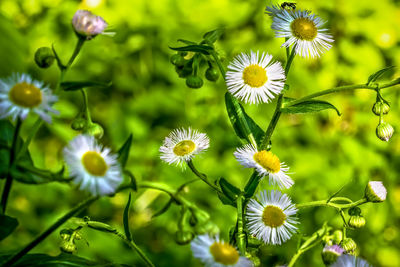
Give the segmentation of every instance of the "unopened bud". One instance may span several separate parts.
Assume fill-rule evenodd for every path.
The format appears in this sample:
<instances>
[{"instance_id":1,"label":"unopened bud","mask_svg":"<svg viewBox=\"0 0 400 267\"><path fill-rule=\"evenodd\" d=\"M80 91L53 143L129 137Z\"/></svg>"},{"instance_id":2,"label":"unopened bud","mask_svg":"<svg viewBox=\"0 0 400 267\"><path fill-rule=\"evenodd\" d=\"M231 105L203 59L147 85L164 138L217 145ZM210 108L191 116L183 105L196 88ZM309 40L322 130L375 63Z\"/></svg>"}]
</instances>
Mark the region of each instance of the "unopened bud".
<instances>
[{"instance_id":1,"label":"unopened bud","mask_svg":"<svg viewBox=\"0 0 400 267\"><path fill-rule=\"evenodd\" d=\"M183 66L185 63L185 59L179 54L175 54L171 56L170 61L172 64L179 67L179 66Z\"/></svg>"},{"instance_id":2,"label":"unopened bud","mask_svg":"<svg viewBox=\"0 0 400 267\"><path fill-rule=\"evenodd\" d=\"M333 242L336 244L340 244L342 242L343 238L343 232L340 230L335 230L333 233Z\"/></svg>"},{"instance_id":3,"label":"unopened bud","mask_svg":"<svg viewBox=\"0 0 400 267\"><path fill-rule=\"evenodd\" d=\"M216 225L210 221L204 224L198 224L195 226L195 230L196 234L200 235L208 233L214 235L219 233L219 229L217 225Z\"/></svg>"},{"instance_id":4,"label":"unopened bud","mask_svg":"<svg viewBox=\"0 0 400 267\"><path fill-rule=\"evenodd\" d=\"M194 238L194 233L193 233L189 231L182 231L178 230L175 234L175 240L177 244L181 245L185 245L191 242Z\"/></svg>"},{"instance_id":5,"label":"unopened bud","mask_svg":"<svg viewBox=\"0 0 400 267\"><path fill-rule=\"evenodd\" d=\"M193 70L191 66L192 65L186 64L183 66L175 66L175 70L180 78L185 78L190 75L192 74Z\"/></svg>"},{"instance_id":6,"label":"unopened bud","mask_svg":"<svg viewBox=\"0 0 400 267\"><path fill-rule=\"evenodd\" d=\"M350 216L348 223L349 226L355 228L361 228L365 226L366 221L364 217L360 215L356 215L354 216Z\"/></svg>"},{"instance_id":7,"label":"unopened bud","mask_svg":"<svg viewBox=\"0 0 400 267\"><path fill-rule=\"evenodd\" d=\"M394 128L388 123L387 122L383 122L379 124L376 129L376 133L377 137L383 141L389 141L392 136L394 132Z\"/></svg>"},{"instance_id":8,"label":"unopened bud","mask_svg":"<svg viewBox=\"0 0 400 267\"><path fill-rule=\"evenodd\" d=\"M55 59L55 57L52 50L48 47L41 47L35 52L34 59L37 65L41 68L46 68L50 67L53 63Z\"/></svg>"},{"instance_id":9,"label":"unopened bud","mask_svg":"<svg viewBox=\"0 0 400 267\"><path fill-rule=\"evenodd\" d=\"M386 199L387 191L386 189L381 181L370 181L367 185L365 191L365 198L370 202L382 202Z\"/></svg>"},{"instance_id":10,"label":"unopened bud","mask_svg":"<svg viewBox=\"0 0 400 267\"><path fill-rule=\"evenodd\" d=\"M331 246L325 246L321 254L323 261L326 264L324 265L329 265L333 263L337 260L337 258L343 254L344 250L338 245L333 245Z\"/></svg>"},{"instance_id":11,"label":"unopened bud","mask_svg":"<svg viewBox=\"0 0 400 267\"><path fill-rule=\"evenodd\" d=\"M76 33L79 37L83 37L87 40L89 40L93 38L99 34L102 34L105 29L106 29L107 25L103 18L100 17L93 14L89 11L85 10L78 10L74 15L72 20L72 24L74 29Z\"/></svg>"},{"instance_id":12,"label":"unopened bud","mask_svg":"<svg viewBox=\"0 0 400 267\"><path fill-rule=\"evenodd\" d=\"M76 251L77 250L77 246L75 245L73 241L67 241L63 240L61 243L60 248L62 251L68 253L72 253Z\"/></svg>"},{"instance_id":13,"label":"unopened bud","mask_svg":"<svg viewBox=\"0 0 400 267\"><path fill-rule=\"evenodd\" d=\"M79 118L74 119L71 125L71 127L73 130L80 131L85 128L87 124L87 120L83 118L79 117Z\"/></svg>"},{"instance_id":14,"label":"unopened bud","mask_svg":"<svg viewBox=\"0 0 400 267\"><path fill-rule=\"evenodd\" d=\"M103 128L98 124L97 123L93 123L86 128L88 129L85 129L85 133L86 133L93 136L98 139L99 139L103 136L104 132Z\"/></svg>"},{"instance_id":15,"label":"unopened bud","mask_svg":"<svg viewBox=\"0 0 400 267\"><path fill-rule=\"evenodd\" d=\"M342 248L347 252L351 252L356 251L354 250L358 247L357 246L354 240L350 238L345 238L342 243Z\"/></svg>"},{"instance_id":16,"label":"unopened bud","mask_svg":"<svg viewBox=\"0 0 400 267\"><path fill-rule=\"evenodd\" d=\"M387 103L383 102L377 102L373 105L372 110L372 111L375 115L380 116L382 111L382 113L384 115L389 113L390 109L390 107Z\"/></svg>"},{"instance_id":17,"label":"unopened bud","mask_svg":"<svg viewBox=\"0 0 400 267\"><path fill-rule=\"evenodd\" d=\"M205 75L206 79L213 82L217 81L219 77L219 73L217 69L213 67L210 67L206 70Z\"/></svg>"},{"instance_id":18,"label":"unopened bud","mask_svg":"<svg viewBox=\"0 0 400 267\"><path fill-rule=\"evenodd\" d=\"M201 77L194 75L189 75L186 79L186 85L190 88L197 89L202 87L203 85L203 79L202 81Z\"/></svg>"}]
</instances>

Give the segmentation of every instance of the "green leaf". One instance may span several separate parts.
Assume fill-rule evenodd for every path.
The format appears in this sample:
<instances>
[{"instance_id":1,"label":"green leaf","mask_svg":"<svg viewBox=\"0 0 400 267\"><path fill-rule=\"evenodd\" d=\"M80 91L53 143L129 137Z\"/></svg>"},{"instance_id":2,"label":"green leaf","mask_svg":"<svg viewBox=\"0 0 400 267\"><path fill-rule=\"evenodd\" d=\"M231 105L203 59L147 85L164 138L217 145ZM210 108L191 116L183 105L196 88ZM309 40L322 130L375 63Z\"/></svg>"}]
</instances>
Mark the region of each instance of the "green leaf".
<instances>
[{"instance_id":1,"label":"green leaf","mask_svg":"<svg viewBox=\"0 0 400 267\"><path fill-rule=\"evenodd\" d=\"M197 45L197 43L187 40L183 39L178 39L178 42L181 42L187 45Z\"/></svg>"},{"instance_id":2,"label":"green leaf","mask_svg":"<svg viewBox=\"0 0 400 267\"><path fill-rule=\"evenodd\" d=\"M213 43L221 37L225 30L221 28L214 30L208 32L204 34L203 39L210 43Z\"/></svg>"},{"instance_id":3,"label":"green leaf","mask_svg":"<svg viewBox=\"0 0 400 267\"><path fill-rule=\"evenodd\" d=\"M260 182L262 177L261 178L255 170L249 180L244 189L244 197L247 199L253 197L254 194Z\"/></svg>"},{"instance_id":4,"label":"green leaf","mask_svg":"<svg viewBox=\"0 0 400 267\"><path fill-rule=\"evenodd\" d=\"M120 163L123 168L125 167L129 156L130 149L132 142L133 136L131 133L130 135L123 145L122 146L118 151L118 159Z\"/></svg>"},{"instance_id":5,"label":"green leaf","mask_svg":"<svg viewBox=\"0 0 400 267\"><path fill-rule=\"evenodd\" d=\"M111 86L112 84L111 82L107 83L90 81L70 81L68 82L62 82L61 84L61 88L65 91L73 91L83 89L81 88L94 87L107 88Z\"/></svg>"},{"instance_id":6,"label":"green leaf","mask_svg":"<svg viewBox=\"0 0 400 267\"><path fill-rule=\"evenodd\" d=\"M374 82L381 78L386 77L384 76L389 76L393 75L395 66L391 66L380 70L369 76L368 80L366 84L367 85L369 85Z\"/></svg>"},{"instance_id":7,"label":"green leaf","mask_svg":"<svg viewBox=\"0 0 400 267\"><path fill-rule=\"evenodd\" d=\"M158 217L159 216L166 212L169 208L173 202L173 201L172 197L161 209L152 215L152 218Z\"/></svg>"},{"instance_id":8,"label":"green leaf","mask_svg":"<svg viewBox=\"0 0 400 267\"><path fill-rule=\"evenodd\" d=\"M122 171L124 172L123 173L129 176L131 184L131 189L135 191L137 191L137 186L136 179L132 172L126 169Z\"/></svg>"},{"instance_id":9,"label":"green leaf","mask_svg":"<svg viewBox=\"0 0 400 267\"><path fill-rule=\"evenodd\" d=\"M236 201L237 197L241 194L241 190L230 183L225 179L224 178L220 178L218 181L222 191L227 198L233 201Z\"/></svg>"},{"instance_id":10,"label":"green leaf","mask_svg":"<svg viewBox=\"0 0 400 267\"><path fill-rule=\"evenodd\" d=\"M14 231L18 225L19 224L17 219L8 216L3 214L0 214L0 241L4 239Z\"/></svg>"},{"instance_id":11,"label":"green leaf","mask_svg":"<svg viewBox=\"0 0 400 267\"><path fill-rule=\"evenodd\" d=\"M247 115L243 107L236 98L234 98L228 91L225 95L225 103L229 118L237 136L242 139L248 140L248 143L252 144L252 137L256 141L257 145L260 145L262 141L264 135L264 131L256 124L252 118Z\"/></svg>"},{"instance_id":12,"label":"green leaf","mask_svg":"<svg viewBox=\"0 0 400 267\"><path fill-rule=\"evenodd\" d=\"M225 195L219 192L217 192L217 195L218 197L224 205L229 205L235 207L236 207L236 205L235 201L229 198Z\"/></svg>"},{"instance_id":13,"label":"green leaf","mask_svg":"<svg viewBox=\"0 0 400 267\"><path fill-rule=\"evenodd\" d=\"M131 193L129 193L129 196L128 201L125 207L123 215L123 221L125 234L126 238L130 241L132 240L132 236L130 232L129 223L129 212L131 201Z\"/></svg>"},{"instance_id":14,"label":"green leaf","mask_svg":"<svg viewBox=\"0 0 400 267\"><path fill-rule=\"evenodd\" d=\"M328 102L320 100L306 100L302 102L292 105L290 105L290 101L287 105L289 106L284 106L281 110L282 113L292 114L307 113L312 113L317 112L328 109L334 109L337 113L339 117L341 114L337 108L335 106Z\"/></svg>"},{"instance_id":15,"label":"green leaf","mask_svg":"<svg viewBox=\"0 0 400 267\"><path fill-rule=\"evenodd\" d=\"M130 265L124 265L112 263L100 263L89 260L74 255L72 254L62 253L57 256L52 256L45 254L28 254L24 256L16 263L11 266L16 267L23 267L27 266L34 267L44 267L42 266L51 267L80 267L84 266L101 267L108 267L119 266L124 267ZM0 255L0 263L3 262L11 256L14 255Z\"/></svg>"},{"instance_id":16,"label":"green leaf","mask_svg":"<svg viewBox=\"0 0 400 267\"><path fill-rule=\"evenodd\" d=\"M204 45L187 45L189 46L179 47L170 47L170 49L177 51L184 51L189 52L187 51L195 52L199 52L205 55L210 55L210 53L213 49L212 47Z\"/></svg>"}]
</instances>

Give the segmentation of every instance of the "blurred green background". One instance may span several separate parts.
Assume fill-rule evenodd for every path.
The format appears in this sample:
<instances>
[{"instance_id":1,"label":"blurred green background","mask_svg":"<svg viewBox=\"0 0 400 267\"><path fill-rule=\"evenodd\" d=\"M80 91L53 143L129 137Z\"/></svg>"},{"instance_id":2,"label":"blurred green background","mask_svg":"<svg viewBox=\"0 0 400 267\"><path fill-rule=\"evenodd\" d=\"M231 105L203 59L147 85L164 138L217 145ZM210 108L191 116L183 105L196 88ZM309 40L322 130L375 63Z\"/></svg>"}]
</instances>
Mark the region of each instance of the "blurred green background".
<instances>
[{"instance_id":1,"label":"blurred green background","mask_svg":"<svg viewBox=\"0 0 400 267\"><path fill-rule=\"evenodd\" d=\"M116 35L112 38L100 35L84 45L83 50L65 80L95 80L114 83L110 89L89 89L89 99L93 119L104 127L105 133L102 142L116 150L132 132L134 141L127 166L139 181L161 181L176 187L195 177L189 170L184 171L160 162L158 150L165 136L174 128L191 126L207 133L211 140L210 150L194 160L199 169L214 179L222 176L242 188L252 171L243 168L234 160L233 151L241 144L235 135L226 114L224 102L225 86L221 78L216 84L208 82L199 90L190 90L176 74L168 59L173 53L167 46L176 46L178 37L199 42L205 32L223 26L228 29L216 46L225 59L225 66L236 53L252 50L267 51L280 61L285 62L285 51L281 46L283 39L275 39L270 28L271 20L263 11L269 1L211 0L156 0L89 0L85 1L59 0L1 0L0 5L0 77L6 77L14 72L26 72L54 87L59 75L56 65L44 71L34 64L33 55L37 48L53 44L64 61L71 55L76 40L70 23L76 9L89 9L105 18ZM388 200L380 204L367 204L361 207L367 223L364 229L349 232L359 246L359 255L375 266L400 266L400 166L400 139L396 133L388 143L380 141L374 134L379 119L370 112L376 96L372 91L359 91L325 97L343 113L339 118L333 110L316 114L282 116L272 139L274 152L289 165L295 185L287 192L296 203L324 199L350 181L343 194L355 200L361 197L368 180L382 180L388 190ZM387 66L400 66L400 1L396 0L299 1L298 8L311 10L324 19L335 40L333 48L317 60L295 58L288 80L291 89L287 96L296 97L340 85L365 83L370 74ZM69 185L55 183L37 186L14 183L7 214L19 218L20 224L16 232L1 243L1 252L13 251L25 245L60 216L86 196ZM174 205L168 212L151 221L151 216L168 200L166 196L151 190L136 192L130 218L134 238L138 244L158 266L200 266L199 261L192 258L189 245L179 246L173 240L179 208ZM62 164L61 150L76 134L69 125L80 109L82 101L79 92L68 92L61 95L56 107L61 112L52 125L44 125L29 148L38 167L58 170ZM77 255L91 259L142 266L139 257L115 237L85 229L84 236L91 246L79 242ZM212 219L226 236L236 217L234 208L221 204L215 195L204 183L191 184L186 196L210 213ZM128 196L125 191L112 198L102 198L82 214L118 227L122 230L122 212ZM335 227L341 227L341 219L334 211L321 208L300 211L300 232L310 234L326 221ZM260 253L264 266L287 263L295 251L297 239L293 239L281 246L265 246ZM399 129L399 86L384 90L383 96L391 102L391 113L384 118ZM272 115L274 105L244 105L249 114L265 129ZM31 252L58 255L60 240L58 230ZM320 245L300 257L298 266L322 266ZM25 137L36 118L33 114L22 127ZM261 188L268 189L268 184L263 182Z\"/></svg>"}]
</instances>

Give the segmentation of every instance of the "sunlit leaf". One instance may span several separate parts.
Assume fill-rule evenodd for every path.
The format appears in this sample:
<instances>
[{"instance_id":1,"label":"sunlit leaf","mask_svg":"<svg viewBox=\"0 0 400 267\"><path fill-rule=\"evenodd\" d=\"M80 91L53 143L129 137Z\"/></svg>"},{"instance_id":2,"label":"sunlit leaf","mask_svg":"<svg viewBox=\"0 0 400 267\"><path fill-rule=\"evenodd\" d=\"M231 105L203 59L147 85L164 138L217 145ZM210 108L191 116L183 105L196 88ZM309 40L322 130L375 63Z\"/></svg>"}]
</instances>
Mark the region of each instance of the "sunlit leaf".
<instances>
[{"instance_id":1,"label":"sunlit leaf","mask_svg":"<svg viewBox=\"0 0 400 267\"><path fill-rule=\"evenodd\" d=\"M341 114L339 111L335 106L328 102L320 100L305 100L305 101L292 105L290 105L290 101L287 105L289 106L284 106L281 110L282 113L293 114L309 113L313 113L321 111L328 109L332 109L336 111L339 117Z\"/></svg>"},{"instance_id":2,"label":"sunlit leaf","mask_svg":"<svg viewBox=\"0 0 400 267\"><path fill-rule=\"evenodd\" d=\"M395 67L394 66L390 66L376 72L369 76L367 83L367 85L369 85L374 82L382 78L393 75L394 71L395 71Z\"/></svg>"},{"instance_id":3,"label":"sunlit leaf","mask_svg":"<svg viewBox=\"0 0 400 267\"><path fill-rule=\"evenodd\" d=\"M204 45L187 45L189 46L179 47L170 47L170 49L177 51L181 51L190 52L188 51L195 52L199 52L205 55L209 55L210 53L213 49L212 47Z\"/></svg>"}]
</instances>

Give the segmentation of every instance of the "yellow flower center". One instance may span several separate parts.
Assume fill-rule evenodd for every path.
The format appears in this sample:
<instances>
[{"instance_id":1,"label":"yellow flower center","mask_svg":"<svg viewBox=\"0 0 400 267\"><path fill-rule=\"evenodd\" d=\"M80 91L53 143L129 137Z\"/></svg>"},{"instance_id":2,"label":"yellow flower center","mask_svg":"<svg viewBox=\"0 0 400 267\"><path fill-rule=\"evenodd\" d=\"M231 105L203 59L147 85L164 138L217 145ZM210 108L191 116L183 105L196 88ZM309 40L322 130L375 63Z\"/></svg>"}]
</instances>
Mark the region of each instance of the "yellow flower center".
<instances>
[{"instance_id":1,"label":"yellow flower center","mask_svg":"<svg viewBox=\"0 0 400 267\"><path fill-rule=\"evenodd\" d=\"M244 69L243 74L243 79L246 84L254 88L256 88L260 87L265 84L268 80L267 74L265 69L258 65L254 64L250 65Z\"/></svg>"},{"instance_id":2,"label":"yellow flower center","mask_svg":"<svg viewBox=\"0 0 400 267\"><path fill-rule=\"evenodd\" d=\"M104 176L107 170L108 170L108 166L105 161L103 157L97 152L93 151L87 151L82 157L81 161L86 170L91 174L95 176Z\"/></svg>"},{"instance_id":3,"label":"yellow flower center","mask_svg":"<svg viewBox=\"0 0 400 267\"><path fill-rule=\"evenodd\" d=\"M14 104L27 108L32 108L37 106L41 104L42 100L42 94L39 88L36 87L32 84L30 84L25 82L21 82L23 83L18 83L16 84L10 89L9 94L9 98Z\"/></svg>"},{"instance_id":4,"label":"yellow flower center","mask_svg":"<svg viewBox=\"0 0 400 267\"><path fill-rule=\"evenodd\" d=\"M311 20L307 18L297 18L292 22L290 26L292 31L292 34L297 38L301 40L312 41L317 35L317 28L314 22Z\"/></svg>"},{"instance_id":5,"label":"yellow flower center","mask_svg":"<svg viewBox=\"0 0 400 267\"><path fill-rule=\"evenodd\" d=\"M278 227L284 224L286 218L286 214L282 211L282 209L276 206L269 205L264 208L264 210L262 216L262 220L266 226L273 227L271 228Z\"/></svg>"},{"instance_id":6,"label":"yellow flower center","mask_svg":"<svg viewBox=\"0 0 400 267\"><path fill-rule=\"evenodd\" d=\"M281 164L279 158L271 152L265 150L261 150L263 151L256 152L253 157L255 161L268 171L268 172L272 173L276 173L280 171Z\"/></svg>"},{"instance_id":7,"label":"yellow flower center","mask_svg":"<svg viewBox=\"0 0 400 267\"><path fill-rule=\"evenodd\" d=\"M237 250L234 247L227 243L214 242L210 247L210 252L214 258L215 262L220 263L224 265L232 265L237 263L239 259L239 254Z\"/></svg>"},{"instance_id":8,"label":"yellow flower center","mask_svg":"<svg viewBox=\"0 0 400 267\"><path fill-rule=\"evenodd\" d=\"M174 154L178 156L184 156L194 151L196 146L194 142L190 140L182 140L184 141L180 141L173 149Z\"/></svg>"}]
</instances>

